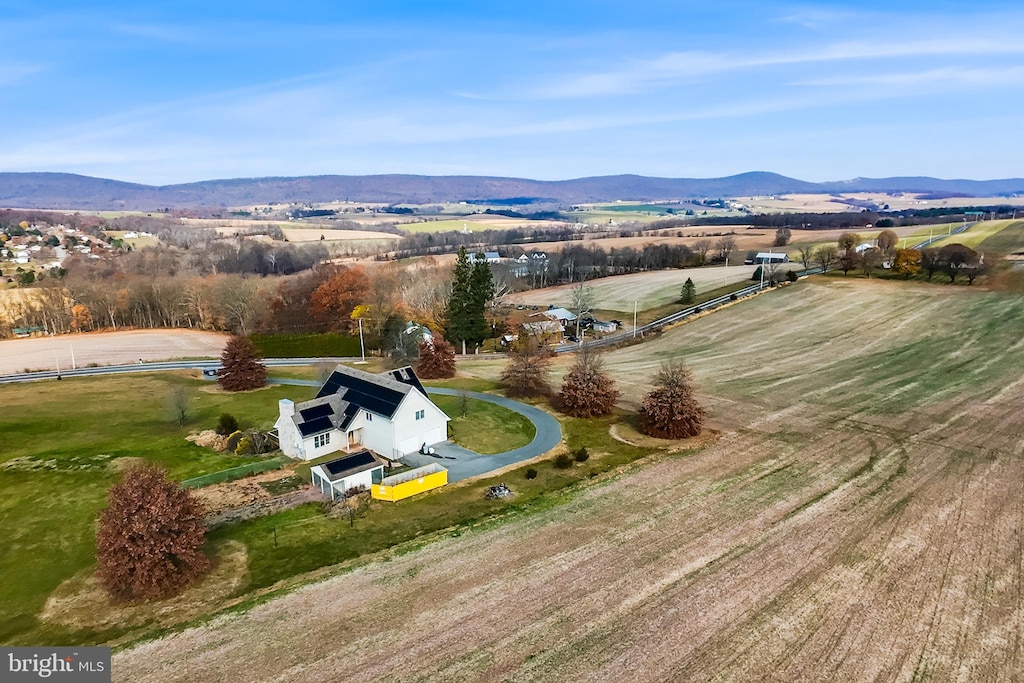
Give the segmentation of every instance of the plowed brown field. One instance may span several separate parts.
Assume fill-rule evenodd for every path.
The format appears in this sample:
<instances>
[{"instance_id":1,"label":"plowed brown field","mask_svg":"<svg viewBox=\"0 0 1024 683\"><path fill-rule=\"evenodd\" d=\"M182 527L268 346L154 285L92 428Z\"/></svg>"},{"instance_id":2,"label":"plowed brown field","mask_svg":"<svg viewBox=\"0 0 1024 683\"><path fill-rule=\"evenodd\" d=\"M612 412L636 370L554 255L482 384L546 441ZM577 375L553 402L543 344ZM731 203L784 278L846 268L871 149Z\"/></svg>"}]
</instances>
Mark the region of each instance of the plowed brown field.
<instances>
[{"instance_id":1,"label":"plowed brown field","mask_svg":"<svg viewBox=\"0 0 1024 683\"><path fill-rule=\"evenodd\" d=\"M659 359L685 355L724 434L718 442L696 455L660 455L606 485L589 487L561 505L427 545L420 550L368 565L241 613L116 654L115 681L607 680L611 681L760 680L1016 680L1024 666L1024 410L1024 303L1020 298L958 288L851 281L790 286L674 330L654 341L608 355L607 366L625 379L626 404L638 399Z\"/></svg>"}]
</instances>

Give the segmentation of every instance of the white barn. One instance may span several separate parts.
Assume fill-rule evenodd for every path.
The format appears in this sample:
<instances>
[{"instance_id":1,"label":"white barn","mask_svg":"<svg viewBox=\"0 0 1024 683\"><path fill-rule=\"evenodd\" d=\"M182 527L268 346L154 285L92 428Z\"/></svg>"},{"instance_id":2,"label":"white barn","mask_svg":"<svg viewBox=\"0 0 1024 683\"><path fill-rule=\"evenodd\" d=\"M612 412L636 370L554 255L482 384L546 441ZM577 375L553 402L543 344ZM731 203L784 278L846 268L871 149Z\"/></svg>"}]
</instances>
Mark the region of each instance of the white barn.
<instances>
[{"instance_id":1,"label":"white barn","mask_svg":"<svg viewBox=\"0 0 1024 683\"><path fill-rule=\"evenodd\" d=\"M311 468L311 483L326 496L334 500L344 497L346 492L351 489L370 490L373 484L379 484L383 479L383 463L368 451L362 450L328 462L316 465Z\"/></svg>"},{"instance_id":2,"label":"white barn","mask_svg":"<svg viewBox=\"0 0 1024 683\"><path fill-rule=\"evenodd\" d=\"M283 398L279 403L279 417L275 425L282 453L297 459L312 460L334 452L368 449L392 461L416 452L425 444L429 446L447 440L448 416L429 400L422 385L410 366L375 375L339 364L313 399L299 404Z\"/></svg>"}]
</instances>

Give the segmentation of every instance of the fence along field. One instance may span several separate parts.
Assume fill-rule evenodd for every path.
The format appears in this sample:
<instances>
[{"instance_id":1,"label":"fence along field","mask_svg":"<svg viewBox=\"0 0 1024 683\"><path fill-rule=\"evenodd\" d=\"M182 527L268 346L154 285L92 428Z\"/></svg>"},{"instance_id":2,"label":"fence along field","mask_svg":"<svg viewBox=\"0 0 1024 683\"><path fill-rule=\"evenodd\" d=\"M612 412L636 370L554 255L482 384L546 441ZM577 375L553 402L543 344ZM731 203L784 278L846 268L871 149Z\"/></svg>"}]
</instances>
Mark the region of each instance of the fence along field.
<instances>
[{"instance_id":1,"label":"fence along field","mask_svg":"<svg viewBox=\"0 0 1024 683\"><path fill-rule=\"evenodd\" d=\"M605 358L631 404L646 390L649 373L663 357L684 356L694 369L722 439L696 455L656 455L652 463L568 496L565 502L353 569L322 584L114 656L122 680L232 680L246 672L294 680L343 669L346 680L415 679L551 681L593 677L605 680L1011 680L1023 669L1024 555L1024 302L1019 296L969 289L851 280L798 284L667 332L657 340L612 353ZM475 362L473 371L486 376L501 365ZM188 658L188 673L165 664Z\"/></svg>"}]
</instances>

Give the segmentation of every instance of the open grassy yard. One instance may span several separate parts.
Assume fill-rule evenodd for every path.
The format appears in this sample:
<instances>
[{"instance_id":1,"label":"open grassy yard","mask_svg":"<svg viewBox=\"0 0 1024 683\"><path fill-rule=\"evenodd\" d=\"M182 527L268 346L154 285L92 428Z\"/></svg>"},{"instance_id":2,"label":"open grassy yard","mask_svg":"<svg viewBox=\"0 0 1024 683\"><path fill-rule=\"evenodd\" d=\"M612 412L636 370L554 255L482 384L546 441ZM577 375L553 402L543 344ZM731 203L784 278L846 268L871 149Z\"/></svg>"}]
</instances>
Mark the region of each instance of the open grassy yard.
<instances>
[{"instance_id":1,"label":"open grassy yard","mask_svg":"<svg viewBox=\"0 0 1024 683\"><path fill-rule=\"evenodd\" d=\"M481 454L495 454L515 449L530 443L536 433L534 425L525 416L498 405L479 400L467 399L465 403L466 410L464 415L462 409L462 399L457 396L434 395L431 400L451 418L449 425L451 440L464 447Z\"/></svg>"},{"instance_id":2,"label":"open grassy yard","mask_svg":"<svg viewBox=\"0 0 1024 683\"><path fill-rule=\"evenodd\" d=\"M378 562L362 563L320 584L116 655L116 678L127 681L226 681L256 670L263 679L316 680L325 672L344 672L346 680L763 680L1012 680L1023 667L1024 482L1024 301L1014 294L859 280L815 280L779 290L670 331L652 342L607 354L607 366L619 377L628 407L647 389L651 372L663 358L683 357L691 364L721 438L698 454L659 455L643 467L627 467L500 520L457 530ZM421 499L445 515L442 494ZM586 433L598 438L602 423L586 423ZM471 496L459 503L484 506Z\"/></svg>"},{"instance_id":3,"label":"open grassy yard","mask_svg":"<svg viewBox=\"0 0 1024 683\"><path fill-rule=\"evenodd\" d=\"M232 412L243 426L270 427L277 414L277 400L314 391L298 387L275 387L233 395L218 392L215 384L174 373L83 378L3 386L4 444L0 452L0 543L0 577L0 643L59 642L73 637L57 626L40 624L37 616L49 594L62 582L93 563L95 520L120 469L137 458L163 465L177 481L230 467L253 460L214 453L184 441L190 432L214 427L221 412ZM170 392L180 386L188 388L191 419L182 429L172 422L166 406Z\"/></svg>"}]
</instances>

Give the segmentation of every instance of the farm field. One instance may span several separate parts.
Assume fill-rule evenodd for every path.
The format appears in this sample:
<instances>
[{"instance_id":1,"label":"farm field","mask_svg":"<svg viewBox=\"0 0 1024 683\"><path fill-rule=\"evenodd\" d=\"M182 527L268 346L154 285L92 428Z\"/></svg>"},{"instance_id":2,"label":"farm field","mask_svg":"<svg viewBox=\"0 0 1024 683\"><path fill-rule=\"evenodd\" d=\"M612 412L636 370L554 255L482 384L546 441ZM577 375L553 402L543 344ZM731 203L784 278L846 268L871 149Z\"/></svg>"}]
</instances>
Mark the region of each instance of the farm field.
<instances>
[{"instance_id":1,"label":"farm field","mask_svg":"<svg viewBox=\"0 0 1024 683\"><path fill-rule=\"evenodd\" d=\"M940 248L949 244L959 243L976 250L980 244L991 237L997 235L1016 221L1010 220L997 220L995 221L984 221L976 224L963 233L951 236L939 241L931 246L935 248Z\"/></svg>"},{"instance_id":2,"label":"farm field","mask_svg":"<svg viewBox=\"0 0 1024 683\"><path fill-rule=\"evenodd\" d=\"M557 222L505 217L500 215L471 214L464 217L450 218L439 220L430 220L401 223L398 227L403 231L409 233L417 233L459 231L467 230L473 232L477 232L489 230L504 230L516 228L554 227L562 224Z\"/></svg>"},{"instance_id":3,"label":"farm field","mask_svg":"<svg viewBox=\"0 0 1024 683\"><path fill-rule=\"evenodd\" d=\"M992 197L954 197L939 199L921 199L921 194L905 193L900 196L894 196L884 193L844 193L839 195L817 194L794 194L771 197L762 196L754 197L736 197L735 200L744 203L752 210L771 213L780 212L838 212L849 211L858 212L862 209L856 202L869 201L881 206L889 205L892 211L946 207L959 207L993 205L1011 205L1024 206L1024 198Z\"/></svg>"},{"instance_id":4,"label":"farm field","mask_svg":"<svg viewBox=\"0 0 1024 683\"><path fill-rule=\"evenodd\" d=\"M346 680L812 680L1014 680L1023 665L1024 457L1024 303L1018 295L865 280L835 281L811 279L668 331L656 340L606 356L631 405L646 390L650 373L664 357L684 357L693 369L721 438L695 455L657 455L644 467L625 468L607 483L577 489L558 503L440 539L235 614L114 654L115 681L232 681L259 672L259 680L328 680L343 670ZM501 363L478 361L466 368L484 377Z\"/></svg>"},{"instance_id":5,"label":"farm field","mask_svg":"<svg viewBox=\"0 0 1024 683\"><path fill-rule=\"evenodd\" d=\"M284 227L283 231L287 239L291 242L302 242L319 241L322 235L325 241L385 240L396 240L400 238L398 234L368 230L336 230L304 227L300 228Z\"/></svg>"},{"instance_id":6,"label":"farm field","mask_svg":"<svg viewBox=\"0 0 1024 683\"><path fill-rule=\"evenodd\" d=\"M178 329L158 329L61 335L55 338L41 337L0 340L0 374L10 374L31 370L52 370L57 368L67 369L72 367L72 352L78 368L91 364L108 365L133 363L139 360L156 361L192 358L218 358L228 338L227 334Z\"/></svg>"},{"instance_id":7,"label":"farm field","mask_svg":"<svg viewBox=\"0 0 1024 683\"><path fill-rule=\"evenodd\" d=\"M994 252L1006 255L1017 253L1024 249L1024 220L1017 220L1002 230L988 237L978 245L977 250L984 252Z\"/></svg>"},{"instance_id":8,"label":"farm field","mask_svg":"<svg viewBox=\"0 0 1024 683\"><path fill-rule=\"evenodd\" d=\"M733 230L737 245L737 252L733 258L741 258L749 250L766 250L772 247L775 236L775 229L740 225L731 226L699 226L659 230L650 235L631 237L612 237L600 238L591 232L582 240L555 242L538 242L521 245L527 250L559 251L569 246L599 247L605 250L627 248L640 249L646 245L677 245L684 244L692 247L697 240L705 237L713 242L721 238L715 233L727 233ZM793 229L790 244L785 248L775 247L775 251L784 250L794 258L798 247L804 244L834 243L843 232L856 232L866 239L872 239L881 231L877 229L860 230L848 228L832 230L807 230ZM900 237L913 233L915 227L893 229Z\"/></svg>"},{"instance_id":9,"label":"farm field","mask_svg":"<svg viewBox=\"0 0 1024 683\"><path fill-rule=\"evenodd\" d=\"M681 287L687 278L692 278L698 293L747 280L754 274L756 266L729 266L663 270L599 278L585 283L593 289L597 309L632 314L635 299L639 309L644 310L672 303L679 299ZM572 285L561 285L508 295L506 301L513 304L526 304L546 307L550 305L570 307Z\"/></svg>"}]
</instances>

